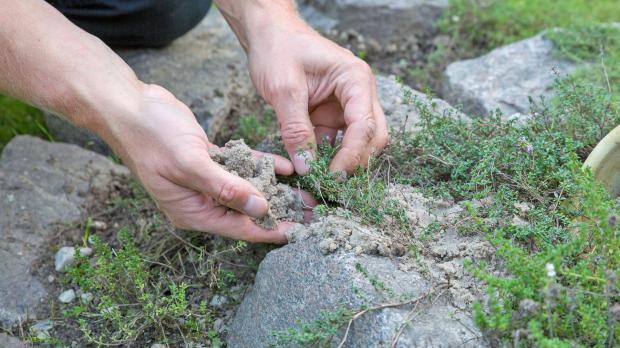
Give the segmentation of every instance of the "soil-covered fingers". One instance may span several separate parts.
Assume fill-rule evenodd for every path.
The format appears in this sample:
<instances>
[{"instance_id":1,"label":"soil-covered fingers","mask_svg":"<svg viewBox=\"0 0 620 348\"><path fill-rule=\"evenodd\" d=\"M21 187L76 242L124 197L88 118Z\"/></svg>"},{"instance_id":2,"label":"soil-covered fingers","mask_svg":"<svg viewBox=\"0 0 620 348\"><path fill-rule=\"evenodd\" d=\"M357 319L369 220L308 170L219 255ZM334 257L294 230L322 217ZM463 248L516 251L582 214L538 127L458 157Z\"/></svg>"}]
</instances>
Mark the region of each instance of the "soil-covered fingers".
<instances>
[{"instance_id":1,"label":"soil-covered fingers","mask_svg":"<svg viewBox=\"0 0 620 348\"><path fill-rule=\"evenodd\" d=\"M290 160L278 155L259 151L253 150L253 154L255 159L259 159L265 156L270 156L274 158L275 166L275 171L277 175L289 176L293 174L295 170L293 165Z\"/></svg>"},{"instance_id":2,"label":"soil-covered fingers","mask_svg":"<svg viewBox=\"0 0 620 348\"><path fill-rule=\"evenodd\" d=\"M271 102L277 117L280 123L280 130L285 148L291 158L296 172L300 175L306 174L309 170L308 162L315 158L313 149L316 145L314 130L308 114L308 100L307 89L291 86L287 89L276 92L274 98Z\"/></svg>"},{"instance_id":3,"label":"soil-covered fingers","mask_svg":"<svg viewBox=\"0 0 620 348\"><path fill-rule=\"evenodd\" d=\"M309 193L303 190L294 188L293 190L297 192L300 196L302 201L302 205L304 220L307 223L311 221L313 217L313 209L318 205L318 201Z\"/></svg>"},{"instance_id":4,"label":"soil-covered fingers","mask_svg":"<svg viewBox=\"0 0 620 348\"><path fill-rule=\"evenodd\" d=\"M268 230L259 226L251 219L247 215L234 211L222 206L216 206L211 202L204 202L208 208L204 209L201 214L193 214L189 219L186 215L186 224L185 228L194 230L207 232L238 240L242 240L250 242L258 242L280 244L287 243L286 232L292 223L280 223L276 229L272 230ZM206 201L211 198L205 198Z\"/></svg>"},{"instance_id":5,"label":"soil-covered fingers","mask_svg":"<svg viewBox=\"0 0 620 348\"><path fill-rule=\"evenodd\" d=\"M190 188L196 191L213 198L220 204L238 211L253 217L262 217L268 212L268 202L260 192L249 182L225 170L216 163L206 154L201 156L196 154L187 154L176 160L178 163L178 168L173 181L178 185Z\"/></svg>"}]
</instances>

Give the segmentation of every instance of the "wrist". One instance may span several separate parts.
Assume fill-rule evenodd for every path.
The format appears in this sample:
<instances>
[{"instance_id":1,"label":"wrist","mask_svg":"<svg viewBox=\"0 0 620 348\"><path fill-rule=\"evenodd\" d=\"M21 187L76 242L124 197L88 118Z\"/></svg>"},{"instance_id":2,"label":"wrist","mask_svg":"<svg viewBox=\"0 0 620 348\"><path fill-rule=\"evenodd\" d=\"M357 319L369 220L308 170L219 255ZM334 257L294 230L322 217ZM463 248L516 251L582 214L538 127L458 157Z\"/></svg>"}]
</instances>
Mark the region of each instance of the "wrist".
<instances>
[{"instance_id":1,"label":"wrist","mask_svg":"<svg viewBox=\"0 0 620 348\"><path fill-rule=\"evenodd\" d=\"M287 0L264 0L242 1L233 1L221 0L217 2L221 11L238 38L245 51L248 52L252 50L254 46L261 45L266 40L271 39L275 31L304 32L313 31L300 17L293 1Z\"/></svg>"}]
</instances>

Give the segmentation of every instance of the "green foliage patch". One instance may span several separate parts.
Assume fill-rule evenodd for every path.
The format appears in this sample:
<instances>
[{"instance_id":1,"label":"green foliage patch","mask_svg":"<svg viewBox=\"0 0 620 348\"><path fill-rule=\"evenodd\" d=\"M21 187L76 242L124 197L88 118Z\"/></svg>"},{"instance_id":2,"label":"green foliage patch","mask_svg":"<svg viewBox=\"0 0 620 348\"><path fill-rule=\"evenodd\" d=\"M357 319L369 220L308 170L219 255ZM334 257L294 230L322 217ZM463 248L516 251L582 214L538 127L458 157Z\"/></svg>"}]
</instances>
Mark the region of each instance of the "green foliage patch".
<instances>
[{"instance_id":1,"label":"green foliage patch","mask_svg":"<svg viewBox=\"0 0 620 348\"><path fill-rule=\"evenodd\" d=\"M440 26L443 31L453 36L455 41L473 51L474 54L522 39L533 36L549 28L569 28L573 26L597 23L610 23L617 22L620 18L620 7L616 0L599 0L595 1L583 0L484 0L450 0L449 7L444 13Z\"/></svg>"},{"instance_id":2,"label":"green foliage patch","mask_svg":"<svg viewBox=\"0 0 620 348\"><path fill-rule=\"evenodd\" d=\"M25 134L29 134L45 138L50 138L46 128L42 112L35 108L9 97L0 95L0 151L15 135Z\"/></svg>"},{"instance_id":3,"label":"green foliage patch","mask_svg":"<svg viewBox=\"0 0 620 348\"><path fill-rule=\"evenodd\" d=\"M400 181L419 187L430 195L448 195L462 201L492 198L489 209L478 210L466 204L467 223L461 229L485 234L497 249L497 253L504 261L505 274L496 275L483 263L469 264L469 269L488 285L488 299L475 307L475 320L493 345L538 346L554 347L583 346L611 347L620 342L619 310L620 296L620 233L617 222L620 211L617 205L580 165L598 141L620 122L620 105L604 84L573 77L559 80L554 88L557 95L553 100L532 100L531 119L505 120L499 112L467 122L448 115L438 114L416 100L410 100L419 110L421 117L419 134L395 138L387 152L395 170L401 174ZM518 205L531 204L526 214L524 223L514 223L514 216L518 214Z\"/></svg>"},{"instance_id":4,"label":"green foliage patch","mask_svg":"<svg viewBox=\"0 0 620 348\"><path fill-rule=\"evenodd\" d=\"M216 332L212 328L214 317L203 300L196 308L190 304L186 295L188 283L159 278L157 274L153 273L142 253L136 246L127 229L119 231L120 249L114 249L94 236L95 263L91 263L86 257L80 257L76 250L77 265L68 269L68 279L71 284L79 287L81 291L94 294L93 303L83 303L74 306L64 314L77 319L84 339L87 343L97 345L131 345L140 337L149 332L161 341L170 344L168 334L181 332L185 339L202 341L205 336L209 337L211 346L219 346L220 342Z\"/></svg>"},{"instance_id":5,"label":"green foliage patch","mask_svg":"<svg viewBox=\"0 0 620 348\"><path fill-rule=\"evenodd\" d=\"M388 197L387 191L390 178L379 176L384 163L371 158L368 168L359 168L352 176L348 177L332 172L329 167L330 163L338 148L325 143L317 146L317 159L310 162L310 172L303 176L296 177L292 184L308 191L322 203L318 210L325 210L334 205L343 208L360 217L364 223L388 226L394 226L398 228L407 228L409 221L405 209L397 200Z\"/></svg>"}]
</instances>

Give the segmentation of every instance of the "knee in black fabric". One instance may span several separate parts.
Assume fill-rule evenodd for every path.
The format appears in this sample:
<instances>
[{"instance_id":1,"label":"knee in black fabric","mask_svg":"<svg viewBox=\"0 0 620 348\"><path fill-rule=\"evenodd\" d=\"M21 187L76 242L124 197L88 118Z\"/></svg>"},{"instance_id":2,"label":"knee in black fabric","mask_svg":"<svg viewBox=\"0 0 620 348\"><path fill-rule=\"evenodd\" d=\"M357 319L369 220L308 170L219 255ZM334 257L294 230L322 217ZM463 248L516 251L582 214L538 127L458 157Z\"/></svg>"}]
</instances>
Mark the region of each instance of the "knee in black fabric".
<instances>
[{"instance_id":1,"label":"knee in black fabric","mask_svg":"<svg viewBox=\"0 0 620 348\"><path fill-rule=\"evenodd\" d=\"M100 38L109 45L116 46L154 47L167 45L172 41L186 33L201 21L207 13L211 5L211 1L207 0L66 0L51 0L49 1L78 26Z\"/></svg>"}]
</instances>

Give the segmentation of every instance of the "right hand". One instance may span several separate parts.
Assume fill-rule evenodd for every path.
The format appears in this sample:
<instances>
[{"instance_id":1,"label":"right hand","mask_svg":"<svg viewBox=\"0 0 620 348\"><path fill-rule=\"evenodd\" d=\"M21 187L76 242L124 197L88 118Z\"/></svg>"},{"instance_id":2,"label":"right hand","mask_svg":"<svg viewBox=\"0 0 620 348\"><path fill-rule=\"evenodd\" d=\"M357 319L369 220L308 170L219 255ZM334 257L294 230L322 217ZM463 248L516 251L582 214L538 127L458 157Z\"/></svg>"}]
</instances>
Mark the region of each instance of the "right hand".
<instances>
[{"instance_id":1,"label":"right hand","mask_svg":"<svg viewBox=\"0 0 620 348\"><path fill-rule=\"evenodd\" d=\"M286 243L286 231L293 225L288 222L280 223L275 230L267 230L258 226L249 218L265 216L269 206L263 195L249 182L223 169L209 157L208 149L216 146L209 142L204 131L199 125L190 109L166 90L156 85L143 85L143 97L136 115L125 115L110 126L112 136L106 139L139 179L158 206L178 228L210 232L227 237L254 242ZM274 155L276 174L289 175L295 171L291 162L280 156ZM314 201L305 192L302 196L306 207L312 205ZM264 156L263 152L255 152L255 156Z\"/></svg>"}]
</instances>

